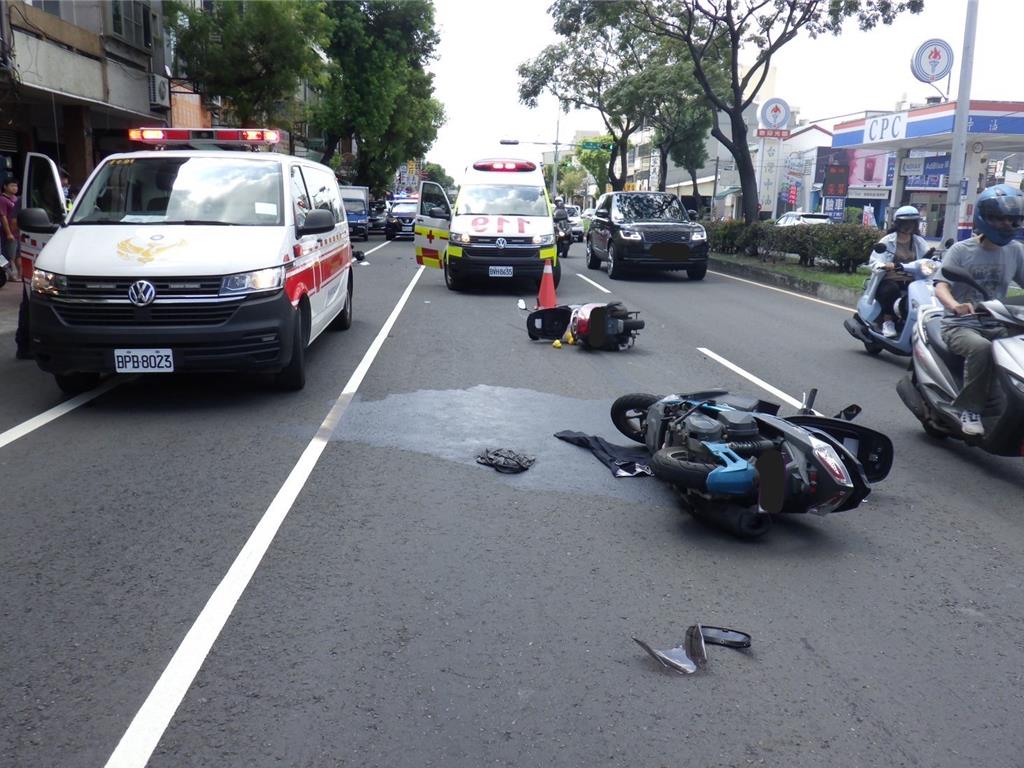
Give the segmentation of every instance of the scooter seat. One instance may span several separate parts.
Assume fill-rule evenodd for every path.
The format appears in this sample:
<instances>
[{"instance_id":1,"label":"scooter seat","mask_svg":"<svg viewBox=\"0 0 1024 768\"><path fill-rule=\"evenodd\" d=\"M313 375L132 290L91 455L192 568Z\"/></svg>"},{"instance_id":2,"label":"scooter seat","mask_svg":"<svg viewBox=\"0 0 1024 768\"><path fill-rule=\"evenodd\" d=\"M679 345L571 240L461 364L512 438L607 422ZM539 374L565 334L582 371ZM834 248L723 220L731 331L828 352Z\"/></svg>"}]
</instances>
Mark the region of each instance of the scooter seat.
<instances>
[{"instance_id":1,"label":"scooter seat","mask_svg":"<svg viewBox=\"0 0 1024 768\"><path fill-rule=\"evenodd\" d=\"M924 322L927 335L928 344L934 351L937 357L943 361L950 372L958 382L962 382L964 362L962 357L949 349L941 335L941 324L942 318L941 314L937 314Z\"/></svg>"}]
</instances>

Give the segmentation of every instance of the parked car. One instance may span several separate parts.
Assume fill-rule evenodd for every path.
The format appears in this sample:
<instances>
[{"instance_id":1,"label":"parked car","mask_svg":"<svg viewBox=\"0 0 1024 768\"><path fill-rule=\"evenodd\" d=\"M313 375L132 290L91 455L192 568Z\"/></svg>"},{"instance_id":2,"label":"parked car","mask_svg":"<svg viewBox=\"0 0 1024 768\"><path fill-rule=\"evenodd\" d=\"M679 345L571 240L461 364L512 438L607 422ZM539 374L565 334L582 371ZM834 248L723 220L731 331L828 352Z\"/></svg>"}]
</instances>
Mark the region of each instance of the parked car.
<instances>
[{"instance_id":1,"label":"parked car","mask_svg":"<svg viewBox=\"0 0 1024 768\"><path fill-rule=\"evenodd\" d=\"M829 224L834 223L833 219L827 214L823 213L813 213L794 211L785 214L777 220L776 225L781 226Z\"/></svg>"},{"instance_id":2,"label":"parked car","mask_svg":"<svg viewBox=\"0 0 1024 768\"><path fill-rule=\"evenodd\" d=\"M384 232L387 213L387 202L382 200L371 202L369 220L369 232Z\"/></svg>"},{"instance_id":3,"label":"parked car","mask_svg":"<svg viewBox=\"0 0 1024 768\"><path fill-rule=\"evenodd\" d=\"M385 239L392 240L400 237L413 239L415 219L419 210L418 201L398 201L392 204L385 223Z\"/></svg>"},{"instance_id":4,"label":"parked car","mask_svg":"<svg viewBox=\"0 0 1024 768\"><path fill-rule=\"evenodd\" d=\"M691 280L702 280L707 272L708 252L707 233L703 226L690 220L688 213L677 195L661 192L611 192L602 196L598 201L585 242L588 268L597 270L603 261L608 264L608 276L619 280L630 267L657 270L685 270Z\"/></svg>"},{"instance_id":5,"label":"parked car","mask_svg":"<svg viewBox=\"0 0 1024 768\"><path fill-rule=\"evenodd\" d=\"M573 242L582 242L583 236L583 229L581 215L581 209L575 205L566 205L565 208L568 214L572 237Z\"/></svg>"}]
</instances>

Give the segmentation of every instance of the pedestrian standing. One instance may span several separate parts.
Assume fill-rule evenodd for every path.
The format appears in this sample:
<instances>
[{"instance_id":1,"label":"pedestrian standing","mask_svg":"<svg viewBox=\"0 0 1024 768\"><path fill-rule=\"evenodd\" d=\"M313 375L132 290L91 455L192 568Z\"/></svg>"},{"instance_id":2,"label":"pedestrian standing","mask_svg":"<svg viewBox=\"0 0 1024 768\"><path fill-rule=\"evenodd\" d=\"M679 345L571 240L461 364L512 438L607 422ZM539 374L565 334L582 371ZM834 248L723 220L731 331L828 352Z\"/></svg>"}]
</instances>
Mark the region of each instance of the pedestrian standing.
<instances>
[{"instance_id":1,"label":"pedestrian standing","mask_svg":"<svg viewBox=\"0 0 1024 768\"><path fill-rule=\"evenodd\" d=\"M0 199L0 239L2 239L2 255L7 262L5 266L12 280L18 280L18 256L20 240L20 234L17 222L19 181L13 176L8 176L4 179Z\"/></svg>"}]
</instances>

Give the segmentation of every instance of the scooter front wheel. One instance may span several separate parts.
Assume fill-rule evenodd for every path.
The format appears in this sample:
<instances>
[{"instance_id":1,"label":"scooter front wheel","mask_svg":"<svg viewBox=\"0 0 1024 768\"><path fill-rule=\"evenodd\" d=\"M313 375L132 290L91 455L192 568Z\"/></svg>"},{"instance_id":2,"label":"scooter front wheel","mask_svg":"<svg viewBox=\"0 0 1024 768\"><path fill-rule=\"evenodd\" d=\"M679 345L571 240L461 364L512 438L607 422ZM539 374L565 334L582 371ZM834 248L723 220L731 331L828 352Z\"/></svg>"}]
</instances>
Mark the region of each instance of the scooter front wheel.
<instances>
[{"instance_id":1,"label":"scooter front wheel","mask_svg":"<svg viewBox=\"0 0 1024 768\"><path fill-rule=\"evenodd\" d=\"M625 436L639 443L645 442L647 412L651 405L660 400L657 396L645 393L632 393L616 398L611 407L611 419L616 428Z\"/></svg>"},{"instance_id":2,"label":"scooter front wheel","mask_svg":"<svg viewBox=\"0 0 1024 768\"><path fill-rule=\"evenodd\" d=\"M873 356L879 355L883 349L882 345L874 342L864 342L864 346L867 353Z\"/></svg>"}]
</instances>

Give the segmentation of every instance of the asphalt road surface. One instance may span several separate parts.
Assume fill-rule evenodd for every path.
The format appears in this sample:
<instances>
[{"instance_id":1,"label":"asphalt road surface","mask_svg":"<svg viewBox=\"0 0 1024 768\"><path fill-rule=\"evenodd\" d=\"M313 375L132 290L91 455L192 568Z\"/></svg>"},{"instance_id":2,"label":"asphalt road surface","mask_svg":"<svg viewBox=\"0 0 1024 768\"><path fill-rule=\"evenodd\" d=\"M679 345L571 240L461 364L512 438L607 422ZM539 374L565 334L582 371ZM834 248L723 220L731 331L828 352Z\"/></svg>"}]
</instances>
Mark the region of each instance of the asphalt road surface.
<instances>
[{"instance_id":1,"label":"asphalt road surface","mask_svg":"<svg viewBox=\"0 0 1024 768\"><path fill-rule=\"evenodd\" d=\"M257 378L173 376L112 380L103 393L33 429L24 423L64 401L51 378L13 356L13 328L0 327L2 513L0 627L0 764L7 766L747 766L1019 766L1024 748L1024 589L1024 463L928 438L894 393L907 361L866 355L843 329L844 309L712 273L698 283L679 273L616 281L586 268L579 244L564 263L559 301L621 299L647 322L635 348L624 353L591 353L528 340L518 297L533 307L535 287L513 283L452 294L437 271L418 272L411 243L372 240L366 265L355 267L355 323L349 331L325 334L310 348L307 387L299 393L278 394ZM623 442L608 418L609 403L624 392L664 393L715 386L771 398L749 375L793 398L816 386L823 413L858 401L862 423L887 431L896 445L895 469L860 509L826 517L785 518L758 542L743 542L682 514L670 490L651 478L616 479L588 453L551 437L570 428ZM630 638L671 647L694 622L735 627L754 636L746 653L710 645L707 670L686 677L660 669ZM501 475L473 460L485 448L510 447L537 456L524 475Z\"/></svg>"}]
</instances>

